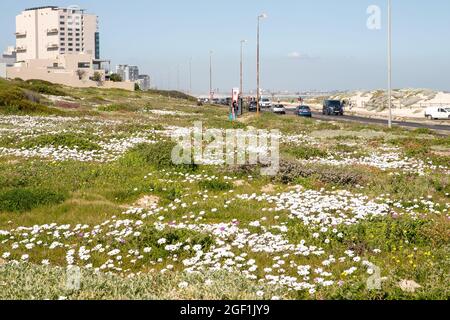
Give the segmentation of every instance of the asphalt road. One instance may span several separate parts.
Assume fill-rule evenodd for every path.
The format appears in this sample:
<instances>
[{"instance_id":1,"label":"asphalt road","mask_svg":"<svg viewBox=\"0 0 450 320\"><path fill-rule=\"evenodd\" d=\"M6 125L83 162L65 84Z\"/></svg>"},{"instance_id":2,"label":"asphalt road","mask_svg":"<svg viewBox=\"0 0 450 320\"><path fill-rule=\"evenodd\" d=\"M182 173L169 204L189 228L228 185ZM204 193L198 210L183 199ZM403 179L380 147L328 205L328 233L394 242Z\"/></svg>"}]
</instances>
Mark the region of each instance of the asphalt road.
<instances>
[{"instance_id":1,"label":"asphalt road","mask_svg":"<svg viewBox=\"0 0 450 320\"><path fill-rule=\"evenodd\" d=\"M324 115L320 112L313 112L313 118L318 119L325 121L347 121L360 123L382 125L387 125L387 120L381 119L370 118L358 116L349 115L339 116L328 116ZM434 124L427 122L419 122L397 121L393 121L393 124L402 127L414 129L424 128L437 131L445 132L446 134L450 134L450 119L447 124ZM295 114L295 110L291 110L287 109L287 114ZM272 111L266 110L270 113Z\"/></svg>"}]
</instances>

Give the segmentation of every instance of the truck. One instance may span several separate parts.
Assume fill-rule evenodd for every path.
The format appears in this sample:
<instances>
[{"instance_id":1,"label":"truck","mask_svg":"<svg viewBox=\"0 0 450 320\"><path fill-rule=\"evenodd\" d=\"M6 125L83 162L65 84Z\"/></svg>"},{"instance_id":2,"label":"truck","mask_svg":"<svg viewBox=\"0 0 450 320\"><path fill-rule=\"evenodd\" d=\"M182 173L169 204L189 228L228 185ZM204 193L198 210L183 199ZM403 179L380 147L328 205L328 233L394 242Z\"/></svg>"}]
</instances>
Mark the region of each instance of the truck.
<instances>
[{"instance_id":1,"label":"truck","mask_svg":"<svg viewBox=\"0 0 450 320\"><path fill-rule=\"evenodd\" d=\"M439 107L430 107L425 110L425 117L430 120L449 120L450 118L450 106L443 106Z\"/></svg>"}]
</instances>

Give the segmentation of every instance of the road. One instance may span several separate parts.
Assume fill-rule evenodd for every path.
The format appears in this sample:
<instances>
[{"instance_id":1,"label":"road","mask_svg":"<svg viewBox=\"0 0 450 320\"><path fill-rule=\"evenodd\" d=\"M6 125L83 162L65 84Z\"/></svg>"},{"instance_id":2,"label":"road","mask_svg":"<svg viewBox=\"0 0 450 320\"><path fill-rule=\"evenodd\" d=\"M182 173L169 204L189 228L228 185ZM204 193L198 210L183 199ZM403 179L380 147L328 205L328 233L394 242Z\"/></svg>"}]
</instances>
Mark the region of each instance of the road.
<instances>
[{"instance_id":1,"label":"road","mask_svg":"<svg viewBox=\"0 0 450 320\"><path fill-rule=\"evenodd\" d=\"M349 115L339 116L328 116L324 115L320 112L313 112L313 118L325 121L345 121L361 123L370 124L383 125L387 125L387 120L382 119L370 118L358 116ZM434 124L427 122L419 123L421 122L397 121L393 121L393 124L402 127L414 129L418 129L423 128L443 132L450 135L450 120L448 125L442 124ZM287 109L287 113L293 115L296 111L292 109Z\"/></svg>"}]
</instances>

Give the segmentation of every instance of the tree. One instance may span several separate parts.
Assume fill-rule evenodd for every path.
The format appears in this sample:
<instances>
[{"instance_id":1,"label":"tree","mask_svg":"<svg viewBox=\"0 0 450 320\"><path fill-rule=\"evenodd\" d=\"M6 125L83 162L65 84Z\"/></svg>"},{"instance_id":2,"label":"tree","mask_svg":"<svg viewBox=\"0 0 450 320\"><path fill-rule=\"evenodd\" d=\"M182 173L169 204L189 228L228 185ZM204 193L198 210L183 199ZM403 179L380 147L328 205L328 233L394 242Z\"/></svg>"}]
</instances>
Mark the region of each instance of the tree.
<instances>
[{"instance_id":1,"label":"tree","mask_svg":"<svg viewBox=\"0 0 450 320\"><path fill-rule=\"evenodd\" d=\"M110 80L114 82L122 82L122 78L119 74L115 73L114 73L110 75Z\"/></svg>"},{"instance_id":2,"label":"tree","mask_svg":"<svg viewBox=\"0 0 450 320\"><path fill-rule=\"evenodd\" d=\"M134 91L140 91L140 87L138 83L135 83L134 89L136 90Z\"/></svg>"},{"instance_id":3,"label":"tree","mask_svg":"<svg viewBox=\"0 0 450 320\"><path fill-rule=\"evenodd\" d=\"M84 77L86 73L86 71L84 70L78 69L76 72L76 73L79 78L79 80L82 80Z\"/></svg>"},{"instance_id":4,"label":"tree","mask_svg":"<svg viewBox=\"0 0 450 320\"><path fill-rule=\"evenodd\" d=\"M100 72L95 72L92 78L93 81L100 82L102 81L102 76Z\"/></svg>"}]
</instances>

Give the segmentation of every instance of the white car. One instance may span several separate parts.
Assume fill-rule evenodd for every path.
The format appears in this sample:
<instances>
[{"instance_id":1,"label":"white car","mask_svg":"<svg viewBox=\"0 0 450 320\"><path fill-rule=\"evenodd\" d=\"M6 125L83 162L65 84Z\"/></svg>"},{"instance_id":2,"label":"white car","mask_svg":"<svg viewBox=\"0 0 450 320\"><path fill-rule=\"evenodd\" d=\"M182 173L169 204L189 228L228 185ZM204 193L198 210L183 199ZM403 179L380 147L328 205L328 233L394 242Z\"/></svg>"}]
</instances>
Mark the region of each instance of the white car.
<instances>
[{"instance_id":1,"label":"white car","mask_svg":"<svg viewBox=\"0 0 450 320\"><path fill-rule=\"evenodd\" d=\"M260 108L270 108L272 105L272 103L270 99L266 98L261 98L259 104Z\"/></svg>"},{"instance_id":2,"label":"white car","mask_svg":"<svg viewBox=\"0 0 450 320\"><path fill-rule=\"evenodd\" d=\"M450 107L448 106L444 107L435 107L427 108L425 112L425 117L431 120L446 120L450 119Z\"/></svg>"},{"instance_id":3,"label":"white car","mask_svg":"<svg viewBox=\"0 0 450 320\"><path fill-rule=\"evenodd\" d=\"M273 106L272 111L276 114L286 114L286 110L284 106L285 105L278 104Z\"/></svg>"}]
</instances>

